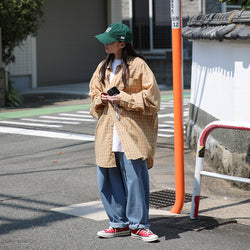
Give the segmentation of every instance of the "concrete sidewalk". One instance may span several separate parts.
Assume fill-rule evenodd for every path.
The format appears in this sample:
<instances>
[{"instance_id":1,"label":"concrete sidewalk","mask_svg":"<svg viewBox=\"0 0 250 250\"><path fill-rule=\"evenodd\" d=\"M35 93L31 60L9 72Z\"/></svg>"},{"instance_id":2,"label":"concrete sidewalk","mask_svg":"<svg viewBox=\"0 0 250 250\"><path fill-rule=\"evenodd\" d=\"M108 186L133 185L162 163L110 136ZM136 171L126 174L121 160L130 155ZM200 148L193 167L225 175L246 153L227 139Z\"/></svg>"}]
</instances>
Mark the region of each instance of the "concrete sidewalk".
<instances>
[{"instance_id":1,"label":"concrete sidewalk","mask_svg":"<svg viewBox=\"0 0 250 250\"><path fill-rule=\"evenodd\" d=\"M236 222L247 225L250 225L250 192L238 189L238 188L233 187L231 182L209 177L203 177L201 188L201 195L208 197L200 200L199 218L212 218L222 223L229 222ZM159 138L158 143L155 162L155 167L149 171L151 182L151 191L166 190L175 190L175 177L174 154L174 147L173 140L167 140L164 138ZM37 96L43 96L46 98L49 94L54 98L59 98L61 95L65 97L62 101L72 98L77 99L88 98L89 87L89 83L81 83L77 84L69 84L49 86L26 90L20 93L26 98ZM187 194L192 194L194 177L195 159L195 152L191 151L185 147L184 153L185 177L185 189ZM170 214L170 217L175 216L188 218L191 207L191 202L185 203L184 204L181 215ZM166 86L159 86L163 94L172 92ZM205 159L204 170L216 172L207 165ZM197 228L198 228L205 223L201 220L196 220ZM170 210L168 206L165 210ZM186 224L191 224L189 220ZM80 104L83 101L79 100ZM209 226L209 223L205 225Z\"/></svg>"},{"instance_id":2,"label":"concrete sidewalk","mask_svg":"<svg viewBox=\"0 0 250 250\"><path fill-rule=\"evenodd\" d=\"M88 97L89 89L89 82L85 82L83 83L67 84L59 85L47 86L39 87L35 89L25 89L18 92L26 99L32 98L32 96L45 96L51 98L56 98L58 99L63 96L68 99L73 98L86 98ZM169 90L171 90L171 88L165 85L159 85L160 90L164 91ZM43 97L39 99L43 100ZM56 93L57 97L55 95Z\"/></svg>"},{"instance_id":3,"label":"concrete sidewalk","mask_svg":"<svg viewBox=\"0 0 250 250\"><path fill-rule=\"evenodd\" d=\"M25 96L32 95L55 94L61 94L71 96L71 95L77 97L86 97L87 94L88 96L89 88L89 83L87 82L83 83L67 84L49 86L45 86L32 89L25 89L21 91L19 91L21 95Z\"/></svg>"},{"instance_id":4,"label":"concrete sidewalk","mask_svg":"<svg viewBox=\"0 0 250 250\"><path fill-rule=\"evenodd\" d=\"M203 176L201 183L201 196L205 196L206 198L200 200L199 213L198 220L189 221L189 219L191 208L191 202L185 202L181 214L175 216L182 217L184 225L198 230L211 227L209 226L214 223L218 225L225 223L238 223L250 226L250 192L232 186L232 182ZM150 173L151 187L151 191L158 190L175 190L175 177L174 154L174 142L163 142L162 138L159 138L156 152L155 165L149 172ZM196 154L185 146L184 153L185 185L185 194L192 194L193 190L194 176ZM206 159L204 162L204 170L212 172L216 172L206 163ZM166 210L172 209L171 207L167 207Z\"/></svg>"}]
</instances>

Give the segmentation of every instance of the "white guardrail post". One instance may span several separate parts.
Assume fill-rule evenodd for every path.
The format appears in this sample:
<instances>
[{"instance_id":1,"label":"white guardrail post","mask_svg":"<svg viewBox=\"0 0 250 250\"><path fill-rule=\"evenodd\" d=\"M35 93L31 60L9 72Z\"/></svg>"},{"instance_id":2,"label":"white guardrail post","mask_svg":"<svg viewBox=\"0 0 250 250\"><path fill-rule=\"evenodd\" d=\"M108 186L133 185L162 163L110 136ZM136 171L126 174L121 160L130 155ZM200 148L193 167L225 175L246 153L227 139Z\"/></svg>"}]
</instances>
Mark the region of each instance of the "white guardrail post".
<instances>
[{"instance_id":1,"label":"white guardrail post","mask_svg":"<svg viewBox=\"0 0 250 250\"><path fill-rule=\"evenodd\" d=\"M192 200L190 219L196 219L198 216L200 199L200 195L201 177L202 175L223 179L234 181L238 181L246 183L250 183L250 179L249 178L245 178L233 176L224 175L205 171L203 171L203 164L204 160L205 150L206 141L210 133L214 130L218 128L226 129L241 130L249 130L250 132L250 124L248 123L241 123L226 121L214 121L205 127L200 135L199 139L197 143L197 147L196 164L195 169L194 180Z\"/></svg>"}]
</instances>

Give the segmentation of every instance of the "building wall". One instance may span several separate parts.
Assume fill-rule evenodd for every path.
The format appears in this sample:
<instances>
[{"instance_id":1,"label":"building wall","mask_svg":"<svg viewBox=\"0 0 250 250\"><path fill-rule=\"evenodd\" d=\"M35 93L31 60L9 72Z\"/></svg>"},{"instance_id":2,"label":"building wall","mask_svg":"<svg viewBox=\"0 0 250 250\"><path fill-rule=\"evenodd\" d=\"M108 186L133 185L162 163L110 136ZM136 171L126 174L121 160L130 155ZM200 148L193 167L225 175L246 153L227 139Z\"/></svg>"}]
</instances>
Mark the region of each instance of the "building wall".
<instances>
[{"instance_id":1,"label":"building wall","mask_svg":"<svg viewBox=\"0 0 250 250\"><path fill-rule=\"evenodd\" d=\"M148 63L155 75L158 83L166 85L170 88L172 87L172 56L171 51L167 50L159 56L159 53L155 51L151 53L143 54L146 58ZM186 26L188 19L193 16L199 14L204 11L208 13L221 12L221 2L214 0L182 0L182 27ZM183 41L183 84L185 88L190 88L191 80L191 75L192 53L192 43L185 38ZM131 4L134 0L122 0L122 12L123 22L129 25L131 22L130 16L132 12L131 8ZM168 19L172 18L169 15Z\"/></svg>"},{"instance_id":2,"label":"building wall","mask_svg":"<svg viewBox=\"0 0 250 250\"><path fill-rule=\"evenodd\" d=\"M156 77L158 83L166 85L171 88L173 83L172 68L172 52L165 52L165 58L161 59L155 58L156 59L151 58L147 60L150 66ZM187 40L183 40L183 84L184 88L190 88L191 81L192 47L192 43ZM201 6L200 1L196 0L192 1L188 0L182 0L182 27L186 26L188 19L194 15L201 13Z\"/></svg>"},{"instance_id":3,"label":"building wall","mask_svg":"<svg viewBox=\"0 0 250 250\"><path fill-rule=\"evenodd\" d=\"M131 0L123 0L121 1L122 3L122 18L123 20L127 20L127 22L130 18L130 4Z\"/></svg>"},{"instance_id":4,"label":"building wall","mask_svg":"<svg viewBox=\"0 0 250 250\"><path fill-rule=\"evenodd\" d=\"M50 1L46 0L44 7L44 23L39 32L37 39L37 65L38 85L40 86L49 84L87 82L90 78L98 62L103 58L104 54L103 46L100 45L93 36L104 31L107 24L107 1L103 0L93 0L89 1L75 0L70 1L64 0L56 0Z\"/></svg>"},{"instance_id":5,"label":"building wall","mask_svg":"<svg viewBox=\"0 0 250 250\"><path fill-rule=\"evenodd\" d=\"M29 36L20 46L15 48L14 52L15 56L15 62L8 65L7 70L10 74L10 78L14 83L14 87L18 89L29 88L31 87L32 83L32 77L34 68L32 67L35 67L34 62L34 53L35 53L32 46L33 46L34 38L33 38Z\"/></svg>"},{"instance_id":6,"label":"building wall","mask_svg":"<svg viewBox=\"0 0 250 250\"><path fill-rule=\"evenodd\" d=\"M105 55L103 47L94 37L94 35L101 33L105 30L108 24L115 22L121 22L121 0L93 0L89 1L74 0L70 1L62 0L56 0L52 1L46 0L43 9L44 14L43 18L44 22L39 31L37 38L29 38L19 47L15 49L16 62L9 66L10 78L15 81L14 87L21 90L27 88L48 85L68 83L87 82L89 81L98 63L102 60Z\"/></svg>"},{"instance_id":7,"label":"building wall","mask_svg":"<svg viewBox=\"0 0 250 250\"><path fill-rule=\"evenodd\" d=\"M108 0L108 7L107 5L108 11L108 21L107 25L109 25L113 23L120 23L122 20L122 1L120 0Z\"/></svg>"},{"instance_id":8,"label":"building wall","mask_svg":"<svg viewBox=\"0 0 250 250\"><path fill-rule=\"evenodd\" d=\"M195 147L202 129L212 121L219 120L250 123L250 117L249 113L250 101L249 97L250 89L249 79L250 71L250 60L249 56L250 50L249 42L245 41L225 41L221 42L205 40L207 41L198 40L193 42L193 55L192 72L191 91L189 121L187 125L187 141L191 147ZM207 159L216 170L225 174L233 175L243 177L250 178L250 132L246 131L242 131L219 129L213 132L209 137L207 145L208 155ZM241 187L248 189L250 188L248 184L242 184Z\"/></svg>"},{"instance_id":9,"label":"building wall","mask_svg":"<svg viewBox=\"0 0 250 250\"><path fill-rule=\"evenodd\" d=\"M6 73L4 68L2 67L0 67L0 107L4 107L5 105L5 100L6 84Z\"/></svg>"},{"instance_id":10,"label":"building wall","mask_svg":"<svg viewBox=\"0 0 250 250\"><path fill-rule=\"evenodd\" d=\"M193 1L189 0L182 0L182 17L184 18L188 18L199 13L201 13L201 9L200 0Z\"/></svg>"},{"instance_id":11,"label":"building wall","mask_svg":"<svg viewBox=\"0 0 250 250\"><path fill-rule=\"evenodd\" d=\"M6 74L5 70L2 66L2 42L1 27L0 30L0 107L4 107L5 105L5 100L6 84Z\"/></svg>"},{"instance_id":12,"label":"building wall","mask_svg":"<svg viewBox=\"0 0 250 250\"><path fill-rule=\"evenodd\" d=\"M74 0L70 1L62 0L56 0L52 1L46 0L44 8L44 23L41 28L38 35L36 45L36 55L32 52L30 40L25 41L23 46L16 49L16 55L17 59L15 64L9 66L9 70L11 74L11 78L16 81L16 87L20 89L45 85L63 83L89 81L98 61L100 61L105 55L102 45L97 42L93 36L104 31L108 23L124 21L128 25L131 21L130 17L132 12L131 8L133 0L96 0L88 1ZM151 57L148 61L156 75L158 82L171 86L172 84L172 65L170 55L163 55L160 59ZM216 0L182 0L182 7L183 26L185 26L189 17L201 12L201 3L206 1L206 7L207 11L212 12L220 11L220 3ZM184 68L184 86L190 86L191 72L191 43L185 39L183 42ZM93 18L93 12L97 18Z\"/></svg>"},{"instance_id":13,"label":"building wall","mask_svg":"<svg viewBox=\"0 0 250 250\"><path fill-rule=\"evenodd\" d=\"M250 113L249 115L250 100L249 96L250 90L249 78L250 74L250 57L249 59L250 49L249 42L243 41L238 42L234 41L226 41L222 42L212 41L195 41L193 44L193 58L192 71L191 94L191 103L208 113L221 120L227 120L239 122L250 122Z\"/></svg>"},{"instance_id":14,"label":"building wall","mask_svg":"<svg viewBox=\"0 0 250 250\"><path fill-rule=\"evenodd\" d=\"M222 12L222 2L217 0L206 0L205 7L205 13L218 13Z\"/></svg>"},{"instance_id":15,"label":"building wall","mask_svg":"<svg viewBox=\"0 0 250 250\"><path fill-rule=\"evenodd\" d=\"M173 82L172 65L172 53L167 53L166 59L148 59L146 60L152 71L153 71L155 76L158 83L158 84L165 85L171 89L172 87ZM189 59L187 59L183 60L183 86L186 90L190 88L191 76L191 67L192 61L190 57Z\"/></svg>"}]
</instances>

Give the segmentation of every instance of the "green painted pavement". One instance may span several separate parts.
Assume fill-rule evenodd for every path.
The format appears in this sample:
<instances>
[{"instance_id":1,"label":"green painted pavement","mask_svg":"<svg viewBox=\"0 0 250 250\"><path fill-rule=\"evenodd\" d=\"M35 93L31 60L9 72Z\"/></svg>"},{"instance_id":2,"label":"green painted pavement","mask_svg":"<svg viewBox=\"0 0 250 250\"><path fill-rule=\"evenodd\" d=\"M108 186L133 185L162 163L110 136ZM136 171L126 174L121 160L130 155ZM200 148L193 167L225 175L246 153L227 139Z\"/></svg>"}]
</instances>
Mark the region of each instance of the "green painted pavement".
<instances>
[{"instance_id":1,"label":"green painted pavement","mask_svg":"<svg viewBox=\"0 0 250 250\"><path fill-rule=\"evenodd\" d=\"M24 110L16 111L5 112L1 113L0 111L0 120L6 119L10 119L26 117L42 115L51 114L53 113L66 112L81 110L89 110L90 106L90 104L80 104L82 105L77 105L65 106L55 107L41 108ZM173 99L173 95L171 94L167 94L169 95L162 95L161 98L162 101L171 100ZM190 97L190 93L184 93L183 95L185 99L186 98Z\"/></svg>"},{"instance_id":2,"label":"green painted pavement","mask_svg":"<svg viewBox=\"0 0 250 250\"><path fill-rule=\"evenodd\" d=\"M173 98L173 94L170 94L166 95L162 95L161 97L161 101L163 101L172 100ZM186 92L188 93L183 93L183 97L185 98L189 98L190 96L190 92Z\"/></svg>"},{"instance_id":3,"label":"green painted pavement","mask_svg":"<svg viewBox=\"0 0 250 250\"><path fill-rule=\"evenodd\" d=\"M41 108L33 109L18 111L13 111L4 113L0 113L0 120L4 119L19 118L33 116L49 114L61 112L67 112L79 110L88 110L90 106L90 104L84 104L80 105L64 106L57 107Z\"/></svg>"}]
</instances>

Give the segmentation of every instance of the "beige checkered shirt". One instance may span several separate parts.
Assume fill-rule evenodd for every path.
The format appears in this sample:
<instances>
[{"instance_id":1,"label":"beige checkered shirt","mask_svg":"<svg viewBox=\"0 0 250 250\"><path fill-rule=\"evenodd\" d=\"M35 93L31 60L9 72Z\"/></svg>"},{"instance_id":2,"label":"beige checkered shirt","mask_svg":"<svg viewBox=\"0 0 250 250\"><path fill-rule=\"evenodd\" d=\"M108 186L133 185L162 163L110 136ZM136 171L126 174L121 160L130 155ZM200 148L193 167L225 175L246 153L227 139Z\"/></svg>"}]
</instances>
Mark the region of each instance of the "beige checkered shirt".
<instances>
[{"instance_id":1,"label":"beige checkered shirt","mask_svg":"<svg viewBox=\"0 0 250 250\"><path fill-rule=\"evenodd\" d=\"M107 168L112 167L116 167L115 155L112 151L113 133L113 126L115 126L125 154L128 159L147 159L148 168L152 167L156 148L158 125L158 118L157 113L160 107L160 92L154 76L152 72L144 60L137 57L132 59L128 62L130 75L128 84L125 90L122 80L122 71L119 65L111 83L109 82L111 70L111 64L108 66L106 71L105 86L101 83L99 71L102 63L99 64L90 81L90 95L92 99L90 110L91 115L99 120L96 128L95 141L96 162L98 166ZM125 92L121 97L118 113L115 109L111 103L103 105L100 97L102 92L106 93L113 85Z\"/></svg>"}]
</instances>

